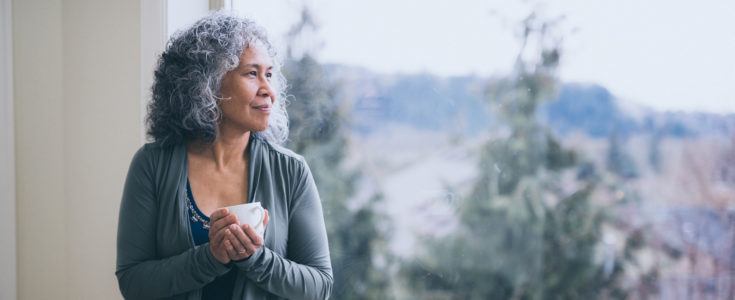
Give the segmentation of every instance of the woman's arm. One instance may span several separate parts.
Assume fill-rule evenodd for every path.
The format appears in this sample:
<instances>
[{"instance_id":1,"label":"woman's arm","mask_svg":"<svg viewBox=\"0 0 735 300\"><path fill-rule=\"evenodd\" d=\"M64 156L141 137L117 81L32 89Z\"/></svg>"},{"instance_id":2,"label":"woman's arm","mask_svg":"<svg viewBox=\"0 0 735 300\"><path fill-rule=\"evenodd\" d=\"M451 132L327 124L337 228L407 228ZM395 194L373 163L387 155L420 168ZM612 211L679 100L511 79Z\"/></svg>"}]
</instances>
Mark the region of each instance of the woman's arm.
<instances>
[{"instance_id":1,"label":"woman's arm","mask_svg":"<svg viewBox=\"0 0 735 300\"><path fill-rule=\"evenodd\" d=\"M292 202L292 206L288 232L287 259L281 256L275 252L265 247L260 247L250 258L234 263L241 269L245 271L246 276L260 287L281 297L292 299L327 299L330 295L333 283L332 271L326 231L320 199L312 176L307 164L303 161L298 175L294 178L296 182Z\"/></svg>"},{"instance_id":2,"label":"woman's arm","mask_svg":"<svg viewBox=\"0 0 735 300\"><path fill-rule=\"evenodd\" d=\"M156 257L156 229L157 205L155 185L155 167L150 155L144 147L136 153L130 166L125 183L119 216L117 243L117 263L116 274L121 292L124 298L145 299L167 297L197 289L212 281L215 277L226 273L230 268L216 260L211 251L208 243L199 246L172 257L160 258Z\"/></svg>"}]
</instances>

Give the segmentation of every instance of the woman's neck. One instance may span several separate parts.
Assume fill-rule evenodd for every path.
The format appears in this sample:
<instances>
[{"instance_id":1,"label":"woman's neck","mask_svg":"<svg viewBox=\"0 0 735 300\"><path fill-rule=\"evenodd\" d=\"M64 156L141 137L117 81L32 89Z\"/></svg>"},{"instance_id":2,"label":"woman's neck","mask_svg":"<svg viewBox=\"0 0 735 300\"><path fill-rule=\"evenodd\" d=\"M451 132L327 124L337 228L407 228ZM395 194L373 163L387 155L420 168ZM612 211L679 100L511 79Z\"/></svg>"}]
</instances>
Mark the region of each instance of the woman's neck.
<instances>
[{"instance_id":1,"label":"woman's neck","mask_svg":"<svg viewBox=\"0 0 735 300\"><path fill-rule=\"evenodd\" d=\"M218 170L222 170L233 163L237 163L247 160L246 150L251 132L247 132L238 136L225 137L221 133L212 145L212 153Z\"/></svg>"},{"instance_id":2,"label":"woman's neck","mask_svg":"<svg viewBox=\"0 0 735 300\"><path fill-rule=\"evenodd\" d=\"M211 159L215 163L217 170L224 170L234 164L239 164L243 162L247 162L247 155L246 150L251 134L249 131L244 133L240 132L236 133L228 130L220 130L215 140L212 144L206 145L199 143L195 143L192 150Z\"/></svg>"}]
</instances>

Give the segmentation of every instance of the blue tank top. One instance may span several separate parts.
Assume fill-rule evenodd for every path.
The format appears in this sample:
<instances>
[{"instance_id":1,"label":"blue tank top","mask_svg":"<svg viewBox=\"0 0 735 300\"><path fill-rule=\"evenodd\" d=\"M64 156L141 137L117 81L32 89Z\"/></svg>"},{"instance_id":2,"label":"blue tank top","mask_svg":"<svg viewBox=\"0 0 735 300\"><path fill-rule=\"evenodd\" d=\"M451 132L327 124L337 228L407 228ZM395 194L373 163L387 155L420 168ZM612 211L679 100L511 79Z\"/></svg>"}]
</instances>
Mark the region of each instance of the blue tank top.
<instances>
[{"instance_id":1,"label":"blue tank top","mask_svg":"<svg viewBox=\"0 0 735 300\"><path fill-rule=\"evenodd\" d=\"M193 240L196 246L209 242L209 223L210 219L197 208L188 178L187 179L187 198L189 214L189 221ZM237 270L233 268L227 273L218 277L213 281L204 286L201 299L205 300L216 299L231 299L237 273Z\"/></svg>"}]
</instances>

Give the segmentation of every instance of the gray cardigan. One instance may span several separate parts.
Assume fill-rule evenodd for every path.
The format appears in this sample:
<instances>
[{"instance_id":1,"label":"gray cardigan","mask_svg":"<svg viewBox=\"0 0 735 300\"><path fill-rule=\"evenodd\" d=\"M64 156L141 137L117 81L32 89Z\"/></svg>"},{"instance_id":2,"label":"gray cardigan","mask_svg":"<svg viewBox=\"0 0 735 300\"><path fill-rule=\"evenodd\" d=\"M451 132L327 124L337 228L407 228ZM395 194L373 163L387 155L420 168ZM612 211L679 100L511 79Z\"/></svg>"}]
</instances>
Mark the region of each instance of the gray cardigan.
<instances>
[{"instance_id":1,"label":"gray cardigan","mask_svg":"<svg viewBox=\"0 0 735 300\"><path fill-rule=\"evenodd\" d=\"M130 299L166 298L171 299L200 299L203 286L235 267L238 271L232 299L325 299L329 297L333 282L326 230L319 196L309 168L303 158L286 149L272 145L254 133L249 144L248 196L252 201L259 202L269 211L270 217L264 236L265 245L248 259L226 265L219 263L212 254L208 244L195 246L192 238L185 201L187 170L186 146L165 147L152 143L144 145L134 156L127 175L120 208L117 242L117 261L116 274L122 295Z\"/></svg>"}]
</instances>

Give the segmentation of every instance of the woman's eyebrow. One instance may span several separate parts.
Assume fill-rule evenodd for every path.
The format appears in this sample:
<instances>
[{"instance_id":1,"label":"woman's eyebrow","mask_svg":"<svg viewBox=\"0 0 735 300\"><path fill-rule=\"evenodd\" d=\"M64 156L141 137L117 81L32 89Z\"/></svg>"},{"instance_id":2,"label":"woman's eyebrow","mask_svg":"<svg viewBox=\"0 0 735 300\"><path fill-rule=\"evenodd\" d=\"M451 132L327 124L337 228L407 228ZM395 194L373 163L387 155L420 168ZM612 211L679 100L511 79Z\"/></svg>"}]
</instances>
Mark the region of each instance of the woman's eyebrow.
<instances>
[{"instance_id":1,"label":"woman's eyebrow","mask_svg":"<svg viewBox=\"0 0 735 300\"><path fill-rule=\"evenodd\" d=\"M259 64L245 64L242 66L247 67L261 68L261 65ZM273 69L273 66L269 66L265 69L269 70Z\"/></svg>"}]
</instances>

